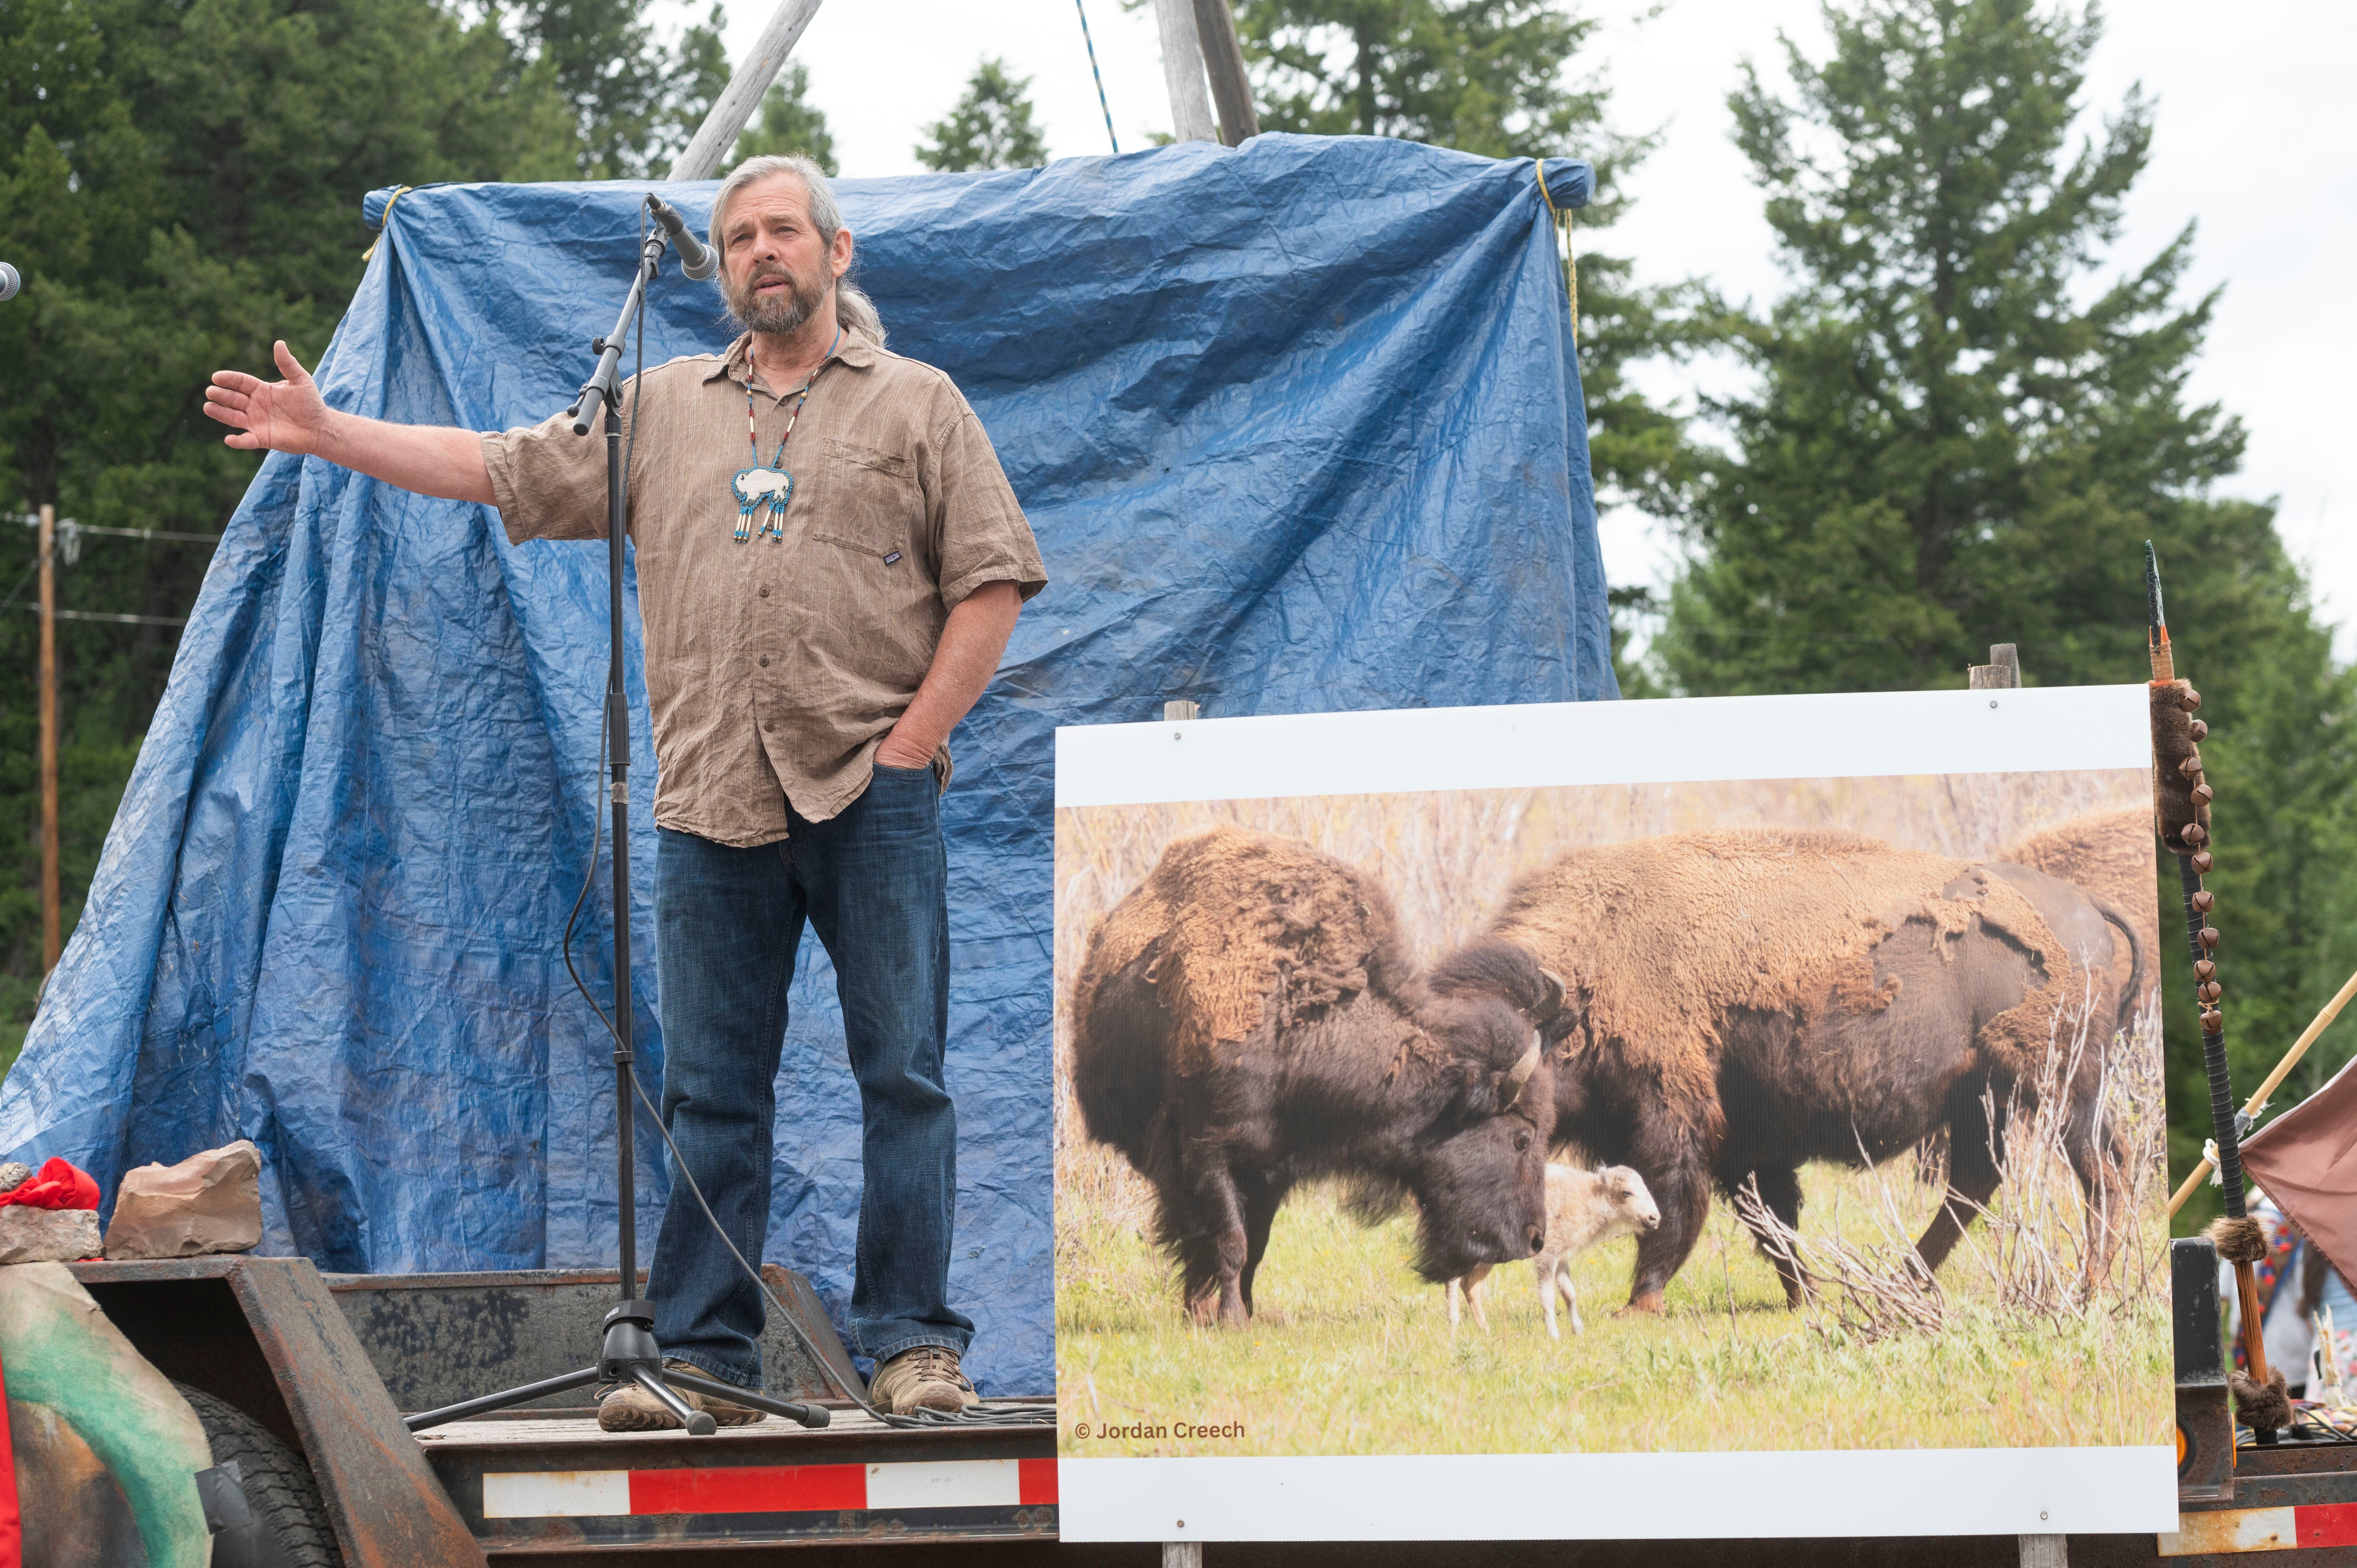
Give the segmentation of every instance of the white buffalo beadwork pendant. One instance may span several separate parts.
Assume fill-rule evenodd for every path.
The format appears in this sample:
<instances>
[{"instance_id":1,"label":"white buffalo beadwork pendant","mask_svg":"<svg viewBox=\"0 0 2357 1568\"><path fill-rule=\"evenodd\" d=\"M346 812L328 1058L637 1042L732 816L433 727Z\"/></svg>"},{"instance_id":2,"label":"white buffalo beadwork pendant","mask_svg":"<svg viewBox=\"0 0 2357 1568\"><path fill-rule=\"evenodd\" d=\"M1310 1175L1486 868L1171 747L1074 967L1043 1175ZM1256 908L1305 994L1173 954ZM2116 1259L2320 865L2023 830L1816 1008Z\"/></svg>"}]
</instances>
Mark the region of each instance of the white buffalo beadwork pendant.
<instances>
[{"instance_id":1,"label":"white buffalo beadwork pendant","mask_svg":"<svg viewBox=\"0 0 2357 1568\"><path fill-rule=\"evenodd\" d=\"M795 481L790 472L770 467L751 467L738 472L732 480L732 489L739 503L739 519L733 536L740 543L749 539L755 510L766 507L767 515L761 526L762 536L781 540L784 536L784 517Z\"/></svg>"}]
</instances>

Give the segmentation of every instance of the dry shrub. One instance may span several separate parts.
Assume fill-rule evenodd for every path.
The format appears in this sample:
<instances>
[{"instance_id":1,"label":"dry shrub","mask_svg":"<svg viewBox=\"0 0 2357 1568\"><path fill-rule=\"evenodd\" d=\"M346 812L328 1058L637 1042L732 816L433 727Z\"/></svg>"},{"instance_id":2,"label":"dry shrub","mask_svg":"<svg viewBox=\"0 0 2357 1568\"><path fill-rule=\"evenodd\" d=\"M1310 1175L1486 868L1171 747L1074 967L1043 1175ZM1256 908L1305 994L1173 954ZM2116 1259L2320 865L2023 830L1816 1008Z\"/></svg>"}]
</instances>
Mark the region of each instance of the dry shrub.
<instances>
[{"instance_id":1,"label":"dry shrub","mask_svg":"<svg viewBox=\"0 0 2357 1568\"><path fill-rule=\"evenodd\" d=\"M2006 1133L1996 1157L2001 1185L1959 1246L2001 1310L2027 1318L2056 1319L2099 1310L2117 1311L2168 1290L2160 1266L2166 1232L2156 1233L2155 1197L2166 1165L2158 996L2137 1010L2128 1028L2104 1038L2089 1029L2087 999L2057 1014L2049 1051L2033 1080L2015 1086L2004 1107ZM2095 1157L2104 1173L2092 1196L2083 1192L2066 1153L2071 1105L2068 1091L2091 1049L2097 1051L2096 1124L2110 1135L2097 1137ZM1984 1094L1985 1112L1998 1111L1992 1095Z\"/></svg>"},{"instance_id":2,"label":"dry shrub","mask_svg":"<svg viewBox=\"0 0 2357 1568\"><path fill-rule=\"evenodd\" d=\"M2007 1330L2127 1314L2165 1295L2165 1219L2158 1204L2165 1133L2158 997L2152 998L2108 1041L2090 1026L2093 986L2076 1001L2056 1010L2048 1050L2034 1077L2015 1086L2002 1103L1985 1091L1984 1111L2006 1134L1990 1138L2000 1183L1948 1259L1945 1287L1924 1268L1916 1251L1910 1210L1920 1210L1922 1149L1912 1178L1890 1165L1870 1172L1866 1187L1874 1240L1861 1244L1835 1234L1803 1235L1769 1212L1752 1181L1734 1194L1736 1210L1772 1259L1795 1259L1812 1281L1811 1326L1822 1335L1873 1342L1909 1333L1937 1333L1953 1323L1961 1302L1968 1299ZM2096 1144L2106 1169L2092 1196L2082 1189L2068 1156L2072 1094L2090 1050L2096 1052L2095 1125L2110 1130Z\"/></svg>"},{"instance_id":3,"label":"dry shrub","mask_svg":"<svg viewBox=\"0 0 2357 1568\"><path fill-rule=\"evenodd\" d=\"M1734 1192L1734 1208L1773 1261L1782 1266L1797 1260L1811 1281L1811 1326L1823 1334L1856 1338L1869 1344L1908 1333L1938 1333L1948 1322L1949 1305L1936 1279L1921 1263L1892 1181L1873 1181L1871 1215L1880 1239L1871 1243L1853 1243L1834 1233L1806 1238L1770 1211L1760 1197L1755 1176Z\"/></svg>"}]
</instances>

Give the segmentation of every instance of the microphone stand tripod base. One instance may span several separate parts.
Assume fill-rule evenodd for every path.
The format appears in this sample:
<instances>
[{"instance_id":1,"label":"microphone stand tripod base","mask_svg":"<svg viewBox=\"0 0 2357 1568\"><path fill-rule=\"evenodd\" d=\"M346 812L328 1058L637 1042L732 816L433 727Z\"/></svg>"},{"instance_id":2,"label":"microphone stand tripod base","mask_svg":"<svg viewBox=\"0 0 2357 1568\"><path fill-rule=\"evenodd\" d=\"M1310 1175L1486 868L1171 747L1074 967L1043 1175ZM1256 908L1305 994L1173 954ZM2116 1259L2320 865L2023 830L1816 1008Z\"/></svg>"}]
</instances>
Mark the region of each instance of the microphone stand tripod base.
<instances>
[{"instance_id":1,"label":"microphone stand tripod base","mask_svg":"<svg viewBox=\"0 0 2357 1568\"><path fill-rule=\"evenodd\" d=\"M652 1331L653 1304L630 1298L619 1303L604 1318L604 1338L597 1371L600 1381L610 1383L635 1381L660 1402L693 1435L711 1435L716 1429L716 1422L708 1412L693 1408L665 1380L659 1348Z\"/></svg>"},{"instance_id":2,"label":"microphone stand tripod base","mask_svg":"<svg viewBox=\"0 0 2357 1568\"><path fill-rule=\"evenodd\" d=\"M828 1427L831 1414L824 1407L776 1399L696 1374L662 1367L659 1347L652 1332L653 1305L639 1298L619 1302L604 1318L600 1357L597 1365L533 1384L406 1417L404 1425L414 1432L511 1407L593 1383L637 1382L669 1411L692 1436L712 1435L717 1423L709 1412L690 1407L678 1391L682 1390L757 1409L814 1429Z\"/></svg>"}]
</instances>

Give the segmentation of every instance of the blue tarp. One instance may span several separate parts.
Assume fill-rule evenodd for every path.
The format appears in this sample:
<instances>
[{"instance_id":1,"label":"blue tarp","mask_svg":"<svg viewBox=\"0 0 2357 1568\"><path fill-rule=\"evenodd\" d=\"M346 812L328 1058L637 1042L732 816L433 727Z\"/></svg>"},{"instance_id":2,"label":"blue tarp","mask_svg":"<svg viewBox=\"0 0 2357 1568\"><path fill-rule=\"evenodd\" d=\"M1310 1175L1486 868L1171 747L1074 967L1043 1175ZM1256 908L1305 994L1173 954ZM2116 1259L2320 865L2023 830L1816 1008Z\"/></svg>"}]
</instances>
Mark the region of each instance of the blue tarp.
<instances>
[{"instance_id":1,"label":"blue tarp","mask_svg":"<svg viewBox=\"0 0 2357 1568\"><path fill-rule=\"evenodd\" d=\"M962 1125L954 1297L980 1325L971 1367L986 1391L1050 1388L1051 729L1157 717L1164 698L1194 697L1210 715L1610 698L1608 615L1564 284L1534 169L1392 140L1265 135L1235 151L1199 143L1015 172L841 182L861 272L901 352L945 369L977 409L1039 535L1053 582L1025 612L996 682L954 738L958 779L947 800L954 961L950 1072ZM609 1052L559 961L558 933L588 854L606 649L604 545L507 544L490 509L417 498L314 460L267 457L217 551L76 930L0 1102L0 1152L73 1159L112 1189L125 1168L248 1136L264 1151L265 1251L307 1253L324 1269L376 1273L612 1265ZM404 194L317 377L333 406L404 422L514 427L567 404L629 280L640 185L431 187ZM847 1304L857 1184L857 1114L825 957L805 941L781 1072L770 1258L803 1268L838 1316ZM716 293L667 268L651 298L648 360L726 344ZM642 817L632 846L642 1073L662 1068L651 913L654 836ZM602 871L576 952L601 996L610 988ZM633 624L630 659L639 779L653 767ZM1586 199L1585 166L1548 164L1558 205ZM646 1159L640 1236L650 1236L663 1173ZM713 186L666 193L701 226Z\"/></svg>"}]
</instances>

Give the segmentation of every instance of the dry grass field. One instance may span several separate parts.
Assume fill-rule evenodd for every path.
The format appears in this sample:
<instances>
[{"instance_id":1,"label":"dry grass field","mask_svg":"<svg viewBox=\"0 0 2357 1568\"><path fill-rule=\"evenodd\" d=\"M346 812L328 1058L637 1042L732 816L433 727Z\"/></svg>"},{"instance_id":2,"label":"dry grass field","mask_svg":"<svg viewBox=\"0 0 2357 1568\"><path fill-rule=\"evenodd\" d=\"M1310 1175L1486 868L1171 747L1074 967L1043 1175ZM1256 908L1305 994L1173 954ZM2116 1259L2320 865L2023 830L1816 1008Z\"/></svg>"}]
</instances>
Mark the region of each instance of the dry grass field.
<instances>
[{"instance_id":1,"label":"dry grass field","mask_svg":"<svg viewBox=\"0 0 2357 1568\"><path fill-rule=\"evenodd\" d=\"M1607 1242L1574 1264L1587 1333L1547 1338L1529 1264L1501 1266L1486 1290L1491 1329L1448 1327L1441 1292L1412 1273L1413 1217L1362 1226L1326 1187L1297 1191L1277 1218L1248 1331L1196 1327L1181 1317L1173 1272L1150 1242L1151 1196L1120 1155L1082 1136L1068 1085L1070 989L1094 922L1144 876L1170 840L1225 822L1298 837L1380 875L1394 897L1412 951L1427 958L1480 932L1510 881L1566 848L1711 826L1845 828L1930 852L1973 858L2071 817L2148 801L2147 777L2128 771L1506 790L1060 811L1058 814L1057 1342L1065 1455L1260 1455L2158 1444L2169 1441L2171 1404L2157 1019L2110 1054L2111 1105L2135 1152L2127 1241L2105 1279L2087 1282L2085 1218L2050 1129L2023 1125L2007 1151L2007 1182L1934 1283L1921 1281L1908 1254L1940 1196L1904 1157L1869 1172L1810 1166L1799 1245L1824 1286L1813 1305L1788 1312L1773 1272L1723 1201L1656 1319L1613 1316L1627 1293L1633 1241Z\"/></svg>"},{"instance_id":2,"label":"dry grass field","mask_svg":"<svg viewBox=\"0 0 2357 1568\"><path fill-rule=\"evenodd\" d=\"M1940 1278L1947 1315L1941 1329L1869 1338L1837 1326L1835 1305L1788 1312L1776 1277L1723 1205L1655 1319L1612 1316L1626 1294L1634 1242L1623 1238L1588 1252L1574 1266L1587 1333L1547 1338L1527 1263L1500 1267L1487 1286L1489 1333L1467 1322L1451 1335L1440 1293L1411 1271L1412 1220L1363 1229L1324 1189L1299 1194L1277 1219L1257 1292L1263 1309L1246 1333L1192 1326L1178 1312L1176 1286L1137 1215L1059 1216L1057 1335L1062 1453L1068 1456L1766 1450L2167 1444L2171 1430L2170 1356L2160 1208L2150 1204L2146 1245L2124 1262L2126 1278L2086 1306L2030 1312L2001 1306L1988 1260L1961 1250ZM1878 1175L1811 1167L1803 1229L1868 1248L1879 1244ZM1177 1436L1178 1423L1242 1429L1234 1437ZM1143 1425L1143 1435L1098 1435Z\"/></svg>"}]
</instances>

